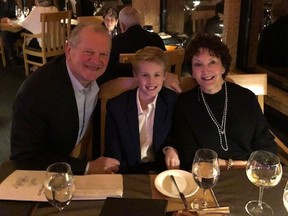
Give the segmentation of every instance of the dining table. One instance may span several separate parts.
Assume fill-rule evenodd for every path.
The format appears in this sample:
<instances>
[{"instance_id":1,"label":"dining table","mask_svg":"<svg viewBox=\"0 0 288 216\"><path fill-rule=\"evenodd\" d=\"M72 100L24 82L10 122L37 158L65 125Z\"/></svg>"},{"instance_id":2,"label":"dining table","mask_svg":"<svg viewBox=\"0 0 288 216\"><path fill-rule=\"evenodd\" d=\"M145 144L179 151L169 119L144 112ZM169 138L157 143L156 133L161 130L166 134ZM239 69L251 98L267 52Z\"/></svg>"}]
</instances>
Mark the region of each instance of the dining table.
<instances>
[{"instance_id":1,"label":"dining table","mask_svg":"<svg viewBox=\"0 0 288 216\"><path fill-rule=\"evenodd\" d=\"M0 21L0 30L3 31L8 31L14 33L16 33L22 30L23 30L23 28L20 24L21 20L15 19L10 19L10 21L6 23L1 23ZM76 19L71 19L71 25L74 26L78 25L78 20Z\"/></svg>"},{"instance_id":2,"label":"dining table","mask_svg":"<svg viewBox=\"0 0 288 216\"><path fill-rule=\"evenodd\" d=\"M0 21L0 30L3 31L8 31L14 33L16 33L22 30L24 28L18 23L21 22L20 20L16 19L10 19L10 21L6 23L1 23Z\"/></svg>"},{"instance_id":3,"label":"dining table","mask_svg":"<svg viewBox=\"0 0 288 216\"><path fill-rule=\"evenodd\" d=\"M230 216L241 216L248 215L245 210L246 203L251 200L258 200L259 188L257 187L248 180L245 169L234 169L227 171L221 171L219 179L213 189L209 190L208 197L208 207L225 206L230 207ZM167 211L166 216L171 215L177 209L183 208L182 203L180 198L176 198L165 196L156 189L154 182L157 177L157 174L123 174L123 198L163 199L168 201ZM0 215L19 216L37 216L58 215L58 210L47 202L20 201L14 200L0 200ZM267 203L273 208L275 216L283 216L288 215L283 204L282 198L285 185L288 179L288 167L283 166L283 174L279 184L269 189L264 189L263 201ZM68 215L95 216L99 215L104 204L105 200L85 200L80 201L72 200L69 206L65 207L63 215ZM7 160L0 165L0 183L12 173L16 170L35 170L35 164L18 163L10 160ZM201 188L195 194L187 198L188 202L191 203L194 198L200 197L204 194ZM211 215L218 216L223 214L208 214Z\"/></svg>"}]
</instances>

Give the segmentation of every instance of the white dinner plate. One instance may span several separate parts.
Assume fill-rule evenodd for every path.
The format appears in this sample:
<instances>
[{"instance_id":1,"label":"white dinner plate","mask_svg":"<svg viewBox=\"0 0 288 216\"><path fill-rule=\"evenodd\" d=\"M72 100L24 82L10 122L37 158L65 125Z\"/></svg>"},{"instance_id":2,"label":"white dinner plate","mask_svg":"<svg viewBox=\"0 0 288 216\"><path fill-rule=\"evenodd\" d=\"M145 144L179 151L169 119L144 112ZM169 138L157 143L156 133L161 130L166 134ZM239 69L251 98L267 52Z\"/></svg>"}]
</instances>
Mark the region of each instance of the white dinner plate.
<instances>
[{"instance_id":1,"label":"white dinner plate","mask_svg":"<svg viewBox=\"0 0 288 216\"><path fill-rule=\"evenodd\" d=\"M164 195L169 197L178 198L180 197L178 192L170 176L171 175L173 175L181 192L187 197L191 196L196 193L199 188L197 184L195 182L193 178L192 174L186 171L174 169L175 170L169 170L162 172L156 176L154 183L155 186L158 191Z\"/></svg>"}]
</instances>

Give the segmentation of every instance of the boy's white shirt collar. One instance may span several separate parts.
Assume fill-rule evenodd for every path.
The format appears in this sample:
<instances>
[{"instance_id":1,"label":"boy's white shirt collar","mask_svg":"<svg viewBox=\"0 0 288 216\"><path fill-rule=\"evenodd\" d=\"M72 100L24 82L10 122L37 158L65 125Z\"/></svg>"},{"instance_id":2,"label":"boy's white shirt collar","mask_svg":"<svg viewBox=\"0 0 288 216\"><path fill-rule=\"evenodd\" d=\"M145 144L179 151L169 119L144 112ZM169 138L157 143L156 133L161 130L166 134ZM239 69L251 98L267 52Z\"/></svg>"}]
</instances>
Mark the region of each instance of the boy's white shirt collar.
<instances>
[{"instance_id":1,"label":"boy's white shirt collar","mask_svg":"<svg viewBox=\"0 0 288 216\"><path fill-rule=\"evenodd\" d=\"M139 86L137 89L136 99L138 111L138 115L143 114L144 112L141 106L140 100L139 97ZM148 106L153 105L154 108L156 108L156 103L158 96L158 94L157 94L153 101L154 102L149 103Z\"/></svg>"}]
</instances>

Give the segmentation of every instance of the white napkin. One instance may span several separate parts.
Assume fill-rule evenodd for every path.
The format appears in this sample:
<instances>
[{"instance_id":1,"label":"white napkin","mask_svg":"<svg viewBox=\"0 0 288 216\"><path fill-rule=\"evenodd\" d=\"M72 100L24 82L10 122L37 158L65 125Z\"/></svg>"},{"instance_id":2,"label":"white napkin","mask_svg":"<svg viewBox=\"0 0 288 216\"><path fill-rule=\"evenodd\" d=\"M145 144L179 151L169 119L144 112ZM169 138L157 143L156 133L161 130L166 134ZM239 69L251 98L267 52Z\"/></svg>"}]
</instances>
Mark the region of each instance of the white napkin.
<instances>
[{"instance_id":1,"label":"white napkin","mask_svg":"<svg viewBox=\"0 0 288 216\"><path fill-rule=\"evenodd\" d=\"M116 174L104 174L102 175L98 174L96 175L74 176L76 189L75 192L73 199L79 200L98 199L106 199L106 197L122 197L123 195L123 182L122 175Z\"/></svg>"}]
</instances>

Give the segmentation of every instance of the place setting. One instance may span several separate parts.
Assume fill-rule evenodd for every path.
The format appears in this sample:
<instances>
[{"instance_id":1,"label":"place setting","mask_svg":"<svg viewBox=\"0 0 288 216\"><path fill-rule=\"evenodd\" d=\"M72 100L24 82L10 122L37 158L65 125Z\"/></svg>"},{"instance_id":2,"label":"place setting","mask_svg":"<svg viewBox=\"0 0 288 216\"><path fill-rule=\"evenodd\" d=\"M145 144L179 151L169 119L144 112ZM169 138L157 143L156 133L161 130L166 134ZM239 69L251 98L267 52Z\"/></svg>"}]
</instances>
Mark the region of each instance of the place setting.
<instances>
[{"instance_id":1,"label":"place setting","mask_svg":"<svg viewBox=\"0 0 288 216\"><path fill-rule=\"evenodd\" d=\"M214 194L212 189L217 182L220 174L220 171L217 154L213 150L207 149L201 149L196 152L192 165L191 172L175 169L162 172L155 177L154 184L155 190L152 189L152 198L163 198L168 200L168 204L167 209L168 215L202 215L206 214L221 215L226 215L230 213L229 207L220 207Z\"/></svg>"}]
</instances>

